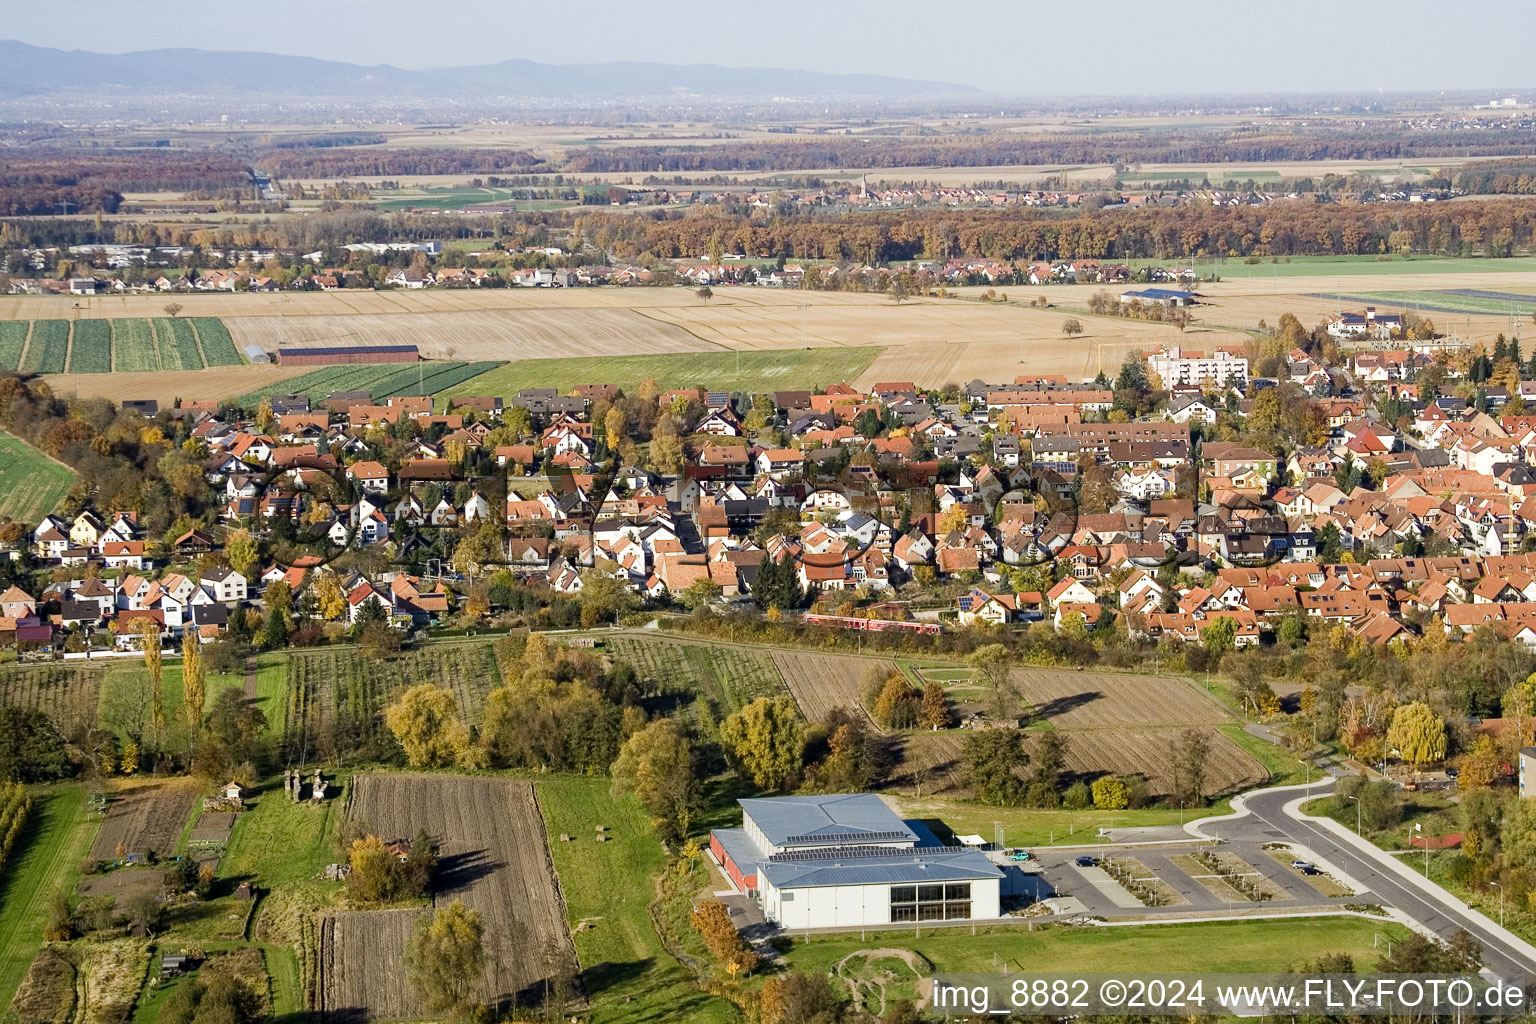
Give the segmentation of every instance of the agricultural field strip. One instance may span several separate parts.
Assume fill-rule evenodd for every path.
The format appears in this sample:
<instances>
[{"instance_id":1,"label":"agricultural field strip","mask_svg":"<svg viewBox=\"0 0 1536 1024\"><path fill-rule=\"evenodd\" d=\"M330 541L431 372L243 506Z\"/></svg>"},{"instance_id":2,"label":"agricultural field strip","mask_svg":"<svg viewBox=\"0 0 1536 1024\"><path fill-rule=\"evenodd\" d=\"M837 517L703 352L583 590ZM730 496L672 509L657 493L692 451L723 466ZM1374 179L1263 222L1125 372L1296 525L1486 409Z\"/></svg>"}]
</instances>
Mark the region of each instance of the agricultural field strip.
<instances>
[{"instance_id":1,"label":"agricultural field strip","mask_svg":"<svg viewBox=\"0 0 1536 1024\"><path fill-rule=\"evenodd\" d=\"M608 649L616 657L629 662L643 678L653 680L666 691L703 693L714 701L721 716L729 715L757 697L781 695L786 692L785 684L773 660L764 651L747 647L719 647L673 640L620 636L608 641Z\"/></svg>"},{"instance_id":2,"label":"agricultural field strip","mask_svg":"<svg viewBox=\"0 0 1536 1024\"><path fill-rule=\"evenodd\" d=\"M91 851L91 857L100 860L113 860L124 854L151 852L163 859L174 854L202 789L196 779L176 779L166 781L127 785L112 792L106 815Z\"/></svg>"},{"instance_id":3,"label":"agricultural field strip","mask_svg":"<svg viewBox=\"0 0 1536 1024\"><path fill-rule=\"evenodd\" d=\"M98 669L69 666L13 664L0 669L0 704L40 710L50 719L66 739L79 736L97 724L102 678L102 672Z\"/></svg>"},{"instance_id":4,"label":"agricultural field strip","mask_svg":"<svg viewBox=\"0 0 1536 1024\"><path fill-rule=\"evenodd\" d=\"M467 726L477 726L483 717L485 696L499 683L492 647L488 642L426 645L388 664L365 660L354 647L292 653L288 658L282 748L288 763L304 762L317 755L321 730L332 730L344 720L348 735L368 739L380 730L383 708L406 687L424 682L450 686L458 700L461 716Z\"/></svg>"},{"instance_id":5,"label":"agricultural field strip","mask_svg":"<svg viewBox=\"0 0 1536 1024\"><path fill-rule=\"evenodd\" d=\"M198 337L207 367L242 365L244 361L236 348L228 330L218 317L198 317L189 319Z\"/></svg>"},{"instance_id":6,"label":"agricultural field strip","mask_svg":"<svg viewBox=\"0 0 1536 1024\"><path fill-rule=\"evenodd\" d=\"M542 965L551 955L560 958L573 974L579 970L568 927L566 910L550 858L543 823L532 783L523 780L406 775L362 775L354 780L348 815L385 837L407 837L424 828L439 845L440 890L433 895L437 905L459 898L484 921L487 970L479 997L490 1000L505 999L544 979ZM374 998L395 998L377 990L405 987L377 984L380 977L400 977L388 967L399 962L400 948L373 941L360 950L341 949L342 953L366 957L367 970L350 971L333 956L322 956L330 969L323 980L326 1010L370 1006ZM345 914L338 919L343 928L350 926Z\"/></svg>"},{"instance_id":7,"label":"agricultural field strip","mask_svg":"<svg viewBox=\"0 0 1536 1024\"><path fill-rule=\"evenodd\" d=\"M162 367L168 370L199 370L205 367L192 325L187 321L170 318L158 318L152 322L157 341L157 349Z\"/></svg>"},{"instance_id":8,"label":"agricultural field strip","mask_svg":"<svg viewBox=\"0 0 1536 1024\"><path fill-rule=\"evenodd\" d=\"M1536 308L1536 296L1522 296L1496 299L1472 293L1474 289L1461 292L1444 291L1359 293L1346 295L1342 294L1314 293L1308 297L1335 300L1362 306L1375 305L1407 310L1453 314L1526 315Z\"/></svg>"},{"instance_id":9,"label":"agricultural field strip","mask_svg":"<svg viewBox=\"0 0 1536 1024\"><path fill-rule=\"evenodd\" d=\"M15 370L19 367L31 327L30 321L0 321L0 369Z\"/></svg>"},{"instance_id":10,"label":"agricultural field strip","mask_svg":"<svg viewBox=\"0 0 1536 1024\"><path fill-rule=\"evenodd\" d=\"M835 708L842 707L862 713L874 730L883 732L860 702L859 678L870 666L878 666L888 671L896 670L896 662L888 660L780 649L773 649L772 657L804 717L811 722L822 722Z\"/></svg>"},{"instance_id":11,"label":"agricultural field strip","mask_svg":"<svg viewBox=\"0 0 1536 1024\"><path fill-rule=\"evenodd\" d=\"M112 321L114 371L152 371L161 369L150 319L121 319Z\"/></svg>"},{"instance_id":12,"label":"agricultural field strip","mask_svg":"<svg viewBox=\"0 0 1536 1024\"><path fill-rule=\"evenodd\" d=\"M309 394L312 398L321 399L335 391L368 390L375 401L399 395L432 394L455 387L500 365L495 362L486 361L476 363L454 362L428 362L416 364L356 364L325 367L267 385L239 396L234 402L251 407L273 394Z\"/></svg>"},{"instance_id":13,"label":"agricultural field strip","mask_svg":"<svg viewBox=\"0 0 1536 1024\"><path fill-rule=\"evenodd\" d=\"M55 373L64 371L70 333L70 323L66 320L34 320L28 345L20 367L24 372L43 373Z\"/></svg>"},{"instance_id":14,"label":"agricultural field strip","mask_svg":"<svg viewBox=\"0 0 1536 1024\"><path fill-rule=\"evenodd\" d=\"M112 370L112 349L111 326L107 320L82 320L75 323L67 365L68 373L106 373Z\"/></svg>"}]
</instances>

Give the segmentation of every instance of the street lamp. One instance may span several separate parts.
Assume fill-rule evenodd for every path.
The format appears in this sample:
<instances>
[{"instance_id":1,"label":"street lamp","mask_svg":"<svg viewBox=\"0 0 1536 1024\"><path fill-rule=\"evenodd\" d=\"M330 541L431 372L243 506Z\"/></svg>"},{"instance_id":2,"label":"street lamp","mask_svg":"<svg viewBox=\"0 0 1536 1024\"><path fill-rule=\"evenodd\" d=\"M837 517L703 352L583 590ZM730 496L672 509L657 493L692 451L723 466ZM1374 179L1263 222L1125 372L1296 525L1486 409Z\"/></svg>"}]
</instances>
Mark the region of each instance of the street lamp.
<instances>
[{"instance_id":1,"label":"street lamp","mask_svg":"<svg viewBox=\"0 0 1536 1024\"><path fill-rule=\"evenodd\" d=\"M1356 803L1357 809L1357 834L1363 835L1361 823L1361 816L1360 801L1358 796L1346 796L1342 798L1347 801L1352 801Z\"/></svg>"},{"instance_id":2,"label":"street lamp","mask_svg":"<svg viewBox=\"0 0 1536 1024\"><path fill-rule=\"evenodd\" d=\"M1504 928L1504 886L1500 883L1491 881L1490 884L1499 888L1500 892L1500 927Z\"/></svg>"}]
</instances>

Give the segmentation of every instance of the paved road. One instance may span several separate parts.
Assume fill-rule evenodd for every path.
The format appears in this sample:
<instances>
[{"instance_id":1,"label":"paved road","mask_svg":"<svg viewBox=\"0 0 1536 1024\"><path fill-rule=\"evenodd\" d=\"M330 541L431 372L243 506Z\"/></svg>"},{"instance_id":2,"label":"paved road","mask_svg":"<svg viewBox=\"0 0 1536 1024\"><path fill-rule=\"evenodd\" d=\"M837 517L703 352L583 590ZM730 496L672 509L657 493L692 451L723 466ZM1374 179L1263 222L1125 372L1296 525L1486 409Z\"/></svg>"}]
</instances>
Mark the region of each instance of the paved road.
<instances>
[{"instance_id":1,"label":"paved road","mask_svg":"<svg viewBox=\"0 0 1536 1024\"><path fill-rule=\"evenodd\" d=\"M1333 789L1333 779L1310 787L1289 787L1253 792L1242 798L1247 815L1208 819L1193 826L1199 833L1233 841L1250 842L1290 841L1304 846L1374 894L1379 902L1397 909L1434 934L1447 939L1463 928L1482 943L1485 966L1507 980L1536 973L1536 962L1518 941L1465 909L1438 885L1430 892L1406 880L1392 865L1392 856L1372 846L1369 850L1357 847L1328 828L1288 812L1285 806L1301 797L1325 796Z\"/></svg>"}]
</instances>

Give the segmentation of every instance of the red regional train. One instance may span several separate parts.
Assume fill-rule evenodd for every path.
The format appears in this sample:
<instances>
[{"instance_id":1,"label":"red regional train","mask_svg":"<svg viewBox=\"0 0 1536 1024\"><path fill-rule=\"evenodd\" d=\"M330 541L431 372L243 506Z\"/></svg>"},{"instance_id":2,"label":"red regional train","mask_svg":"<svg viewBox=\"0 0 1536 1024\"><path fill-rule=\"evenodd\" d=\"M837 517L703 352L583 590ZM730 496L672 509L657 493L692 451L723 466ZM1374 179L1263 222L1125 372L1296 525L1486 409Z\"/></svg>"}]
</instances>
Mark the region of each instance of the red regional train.
<instances>
[{"instance_id":1,"label":"red regional train","mask_svg":"<svg viewBox=\"0 0 1536 1024\"><path fill-rule=\"evenodd\" d=\"M942 633L942 626L937 623L929 623L809 614L803 614L800 620L803 624L876 632L899 632L935 635Z\"/></svg>"}]
</instances>

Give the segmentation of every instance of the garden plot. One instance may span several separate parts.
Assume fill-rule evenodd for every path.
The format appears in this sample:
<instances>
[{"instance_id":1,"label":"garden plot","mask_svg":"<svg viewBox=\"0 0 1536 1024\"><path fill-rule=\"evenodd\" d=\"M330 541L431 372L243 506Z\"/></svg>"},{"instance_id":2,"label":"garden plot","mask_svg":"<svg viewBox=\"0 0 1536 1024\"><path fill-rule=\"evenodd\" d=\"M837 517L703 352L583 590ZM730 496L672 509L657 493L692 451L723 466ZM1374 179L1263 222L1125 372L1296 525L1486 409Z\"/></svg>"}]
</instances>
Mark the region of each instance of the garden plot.
<instances>
[{"instance_id":1,"label":"garden plot","mask_svg":"<svg viewBox=\"0 0 1536 1024\"><path fill-rule=\"evenodd\" d=\"M774 649L772 657L804 717L811 722L823 722L833 709L840 707L861 711L868 720L868 712L860 703L860 677L872 665L891 672L896 669L894 662L848 656L790 650ZM880 731L869 718L870 726Z\"/></svg>"},{"instance_id":2,"label":"garden plot","mask_svg":"<svg viewBox=\"0 0 1536 1024\"><path fill-rule=\"evenodd\" d=\"M127 784L112 794L106 815L91 851L91 857L100 860L115 860L123 855L150 852L163 859L175 854L183 830L200 794L201 785L196 779L175 779L164 781Z\"/></svg>"}]
</instances>

